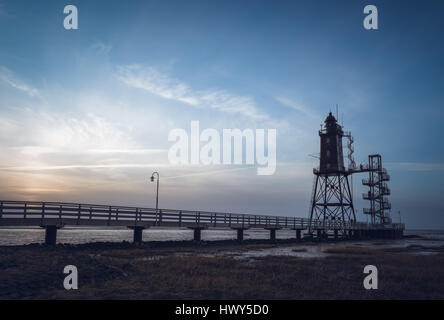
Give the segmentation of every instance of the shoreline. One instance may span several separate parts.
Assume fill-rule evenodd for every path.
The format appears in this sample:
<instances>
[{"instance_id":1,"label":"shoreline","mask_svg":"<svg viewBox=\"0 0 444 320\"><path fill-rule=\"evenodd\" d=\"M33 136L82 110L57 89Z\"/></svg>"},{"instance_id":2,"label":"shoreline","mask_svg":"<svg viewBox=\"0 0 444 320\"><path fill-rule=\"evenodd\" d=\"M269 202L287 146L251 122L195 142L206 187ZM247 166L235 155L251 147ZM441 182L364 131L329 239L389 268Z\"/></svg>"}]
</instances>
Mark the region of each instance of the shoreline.
<instances>
[{"instance_id":1,"label":"shoreline","mask_svg":"<svg viewBox=\"0 0 444 320\"><path fill-rule=\"evenodd\" d=\"M418 235L405 235L399 239L338 239L318 240L310 238L301 239L293 238L277 239L273 240L265 239L245 239L241 241L234 239L212 240L203 240L199 241L191 240L180 240L144 241L138 244L128 241L115 242L107 241L102 241L82 243L58 243L54 246L47 245L43 243L34 243L14 245L0 245L0 249L5 248L56 248L60 247L78 249L98 249L137 248L158 248L207 247L233 246L239 248L250 245L273 245L296 244L307 244L311 245L340 243L374 241L389 242L411 239L419 239L423 241L434 241L434 239L425 238Z\"/></svg>"},{"instance_id":2,"label":"shoreline","mask_svg":"<svg viewBox=\"0 0 444 320\"><path fill-rule=\"evenodd\" d=\"M133 242L133 231L127 228L122 228L106 227L102 228L90 227L66 227L57 231L57 244L81 244L109 242L115 243L128 242ZM15 246L26 245L45 242L45 229L38 227L6 227L0 229L0 246ZM163 227L144 229L142 241L147 242L168 242L193 241L193 231L187 228L180 229ZM201 240L207 242L225 240L237 240L236 230L216 229L202 230ZM249 241L254 240L265 241L270 239L270 233L264 229L253 229L245 230L244 237L244 241ZM415 230L405 230L404 238L413 235L430 236L444 239L444 234L443 230ZM292 241L297 235L294 230L289 230L283 229L276 233L277 240ZM307 236L303 232L302 237Z\"/></svg>"}]
</instances>

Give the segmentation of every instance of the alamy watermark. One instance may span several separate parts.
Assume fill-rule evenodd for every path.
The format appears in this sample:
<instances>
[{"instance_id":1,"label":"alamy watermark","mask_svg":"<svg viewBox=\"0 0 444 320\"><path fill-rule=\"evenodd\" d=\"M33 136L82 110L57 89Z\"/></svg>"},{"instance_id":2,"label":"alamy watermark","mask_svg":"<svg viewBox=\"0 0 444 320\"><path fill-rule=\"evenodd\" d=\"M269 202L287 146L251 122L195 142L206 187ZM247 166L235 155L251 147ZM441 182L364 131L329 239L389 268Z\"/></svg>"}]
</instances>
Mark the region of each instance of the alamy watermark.
<instances>
[{"instance_id":1,"label":"alamy watermark","mask_svg":"<svg viewBox=\"0 0 444 320\"><path fill-rule=\"evenodd\" d=\"M257 165L257 175L274 175L276 168L276 141L277 129L246 129L242 130L238 129L222 129L222 136L219 131L211 128L207 128L200 132L199 121L191 121L190 126L190 133L183 129L179 128L171 130L167 140L175 142L170 148L168 152L168 159L171 164L196 165L218 165L222 164L227 165Z\"/></svg>"},{"instance_id":2,"label":"alamy watermark","mask_svg":"<svg viewBox=\"0 0 444 320\"><path fill-rule=\"evenodd\" d=\"M366 30L378 30L378 8L374 5L365 5L363 12L366 15L363 21L363 25ZM66 30L78 30L78 11L77 6L73 5L66 5L64 8L63 13L67 15L64 19L63 24Z\"/></svg>"},{"instance_id":3,"label":"alamy watermark","mask_svg":"<svg viewBox=\"0 0 444 320\"><path fill-rule=\"evenodd\" d=\"M74 5L66 5L64 8L63 13L68 15L64 18L63 25L66 30L70 30L72 29L77 30L78 28L78 10L76 6Z\"/></svg>"},{"instance_id":4,"label":"alamy watermark","mask_svg":"<svg viewBox=\"0 0 444 320\"><path fill-rule=\"evenodd\" d=\"M64 267L63 273L68 275L64 278L63 285L66 290L77 290L78 288L78 271L76 266L72 265L68 265Z\"/></svg>"},{"instance_id":5,"label":"alamy watermark","mask_svg":"<svg viewBox=\"0 0 444 320\"><path fill-rule=\"evenodd\" d=\"M374 5L366 5L363 10L364 14L367 14L363 21L363 25L366 30L378 30L378 10L376 6Z\"/></svg>"},{"instance_id":6,"label":"alamy watermark","mask_svg":"<svg viewBox=\"0 0 444 320\"><path fill-rule=\"evenodd\" d=\"M372 290L378 289L378 270L376 266L372 265L366 265L364 268L363 272L364 274L368 274L364 279L363 284L364 288L368 290Z\"/></svg>"}]
</instances>

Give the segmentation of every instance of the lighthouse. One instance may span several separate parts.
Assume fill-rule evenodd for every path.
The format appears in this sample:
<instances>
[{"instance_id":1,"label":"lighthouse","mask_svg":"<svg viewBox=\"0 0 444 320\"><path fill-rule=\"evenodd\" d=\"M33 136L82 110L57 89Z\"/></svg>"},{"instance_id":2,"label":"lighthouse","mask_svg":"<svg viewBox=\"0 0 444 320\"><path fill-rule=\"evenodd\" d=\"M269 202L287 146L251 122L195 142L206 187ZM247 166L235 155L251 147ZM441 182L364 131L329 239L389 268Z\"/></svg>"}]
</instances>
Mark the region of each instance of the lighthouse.
<instances>
[{"instance_id":1,"label":"lighthouse","mask_svg":"<svg viewBox=\"0 0 444 320\"><path fill-rule=\"evenodd\" d=\"M340 232L344 235L356 219L349 179L350 172L345 168L344 163L342 141L344 134L342 127L338 124L336 119L330 112L324 122L324 124L319 132L320 140L320 160L319 167L312 170L315 176L312 193L310 211L309 233L313 233L316 230L319 236L321 232L327 234L331 229L336 235Z\"/></svg>"},{"instance_id":2,"label":"lighthouse","mask_svg":"<svg viewBox=\"0 0 444 320\"><path fill-rule=\"evenodd\" d=\"M329 173L344 173L345 171L343 155L342 141L343 133L342 127L337 123L337 121L330 111L328 116L324 122L324 130L319 131L321 151L320 149L320 166L319 171L326 174Z\"/></svg>"}]
</instances>

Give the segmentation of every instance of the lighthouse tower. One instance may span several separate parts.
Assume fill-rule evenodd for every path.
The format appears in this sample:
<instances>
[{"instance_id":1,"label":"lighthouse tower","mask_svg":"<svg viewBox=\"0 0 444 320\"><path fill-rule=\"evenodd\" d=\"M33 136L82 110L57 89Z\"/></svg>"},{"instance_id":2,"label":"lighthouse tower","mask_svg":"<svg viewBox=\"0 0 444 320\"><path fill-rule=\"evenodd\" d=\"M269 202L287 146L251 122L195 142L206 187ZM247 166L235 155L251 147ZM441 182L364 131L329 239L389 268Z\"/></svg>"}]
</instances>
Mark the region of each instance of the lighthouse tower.
<instances>
[{"instance_id":1,"label":"lighthouse tower","mask_svg":"<svg viewBox=\"0 0 444 320\"><path fill-rule=\"evenodd\" d=\"M320 140L320 163L318 168L313 169L315 177L313 187L311 201L311 205L309 217L310 221L309 230L311 234L316 230L324 232L331 230L345 234L346 230L356 221L354 206L348 176L352 173L345 169L343 155L342 140L344 133L341 126L337 122L336 118L330 112L324 122L324 125L319 132Z\"/></svg>"}]
</instances>

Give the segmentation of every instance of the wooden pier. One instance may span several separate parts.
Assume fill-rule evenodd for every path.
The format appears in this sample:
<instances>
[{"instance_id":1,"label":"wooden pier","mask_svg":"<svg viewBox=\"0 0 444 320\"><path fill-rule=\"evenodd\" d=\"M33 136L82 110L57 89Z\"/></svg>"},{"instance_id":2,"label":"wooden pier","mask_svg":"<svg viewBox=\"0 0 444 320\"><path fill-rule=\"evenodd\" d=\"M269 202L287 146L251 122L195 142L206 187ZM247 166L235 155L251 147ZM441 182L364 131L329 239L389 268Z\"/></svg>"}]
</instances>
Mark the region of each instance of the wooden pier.
<instances>
[{"instance_id":1,"label":"wooden pier","mask_svg":"<svg viewBox=\"0 0 444 320\"><path fill-rule=\"evenodd\" d=\"M38 226L46 229L45 243L49 245L56 245L57 230L66 226L107 226L126 227L134 230L134 243L142 243L143 230L152 227L188 228L194 230L194 241L201 241L201 231L205 229L220 228L232 229L237 231L237 239L242 242L244 230L256 228L267 229L270 233L270 240L276 240L276 232L282 229L294 230L296 239L301 240L303 230L315 230L313 237L320 240L332 237L336 239L343 238L354 238L358 239L371 238L398 238L403 236L404 224L393 224L375 225L362 222L347 222L339 225L337 221L331 223L323 221L315 222L310 226L310 220L305 218L268 215L260 215L169 209L158 209L138 207L116 206L70 203L23 201L0 201L0 226Z\"/></svg>"}]
</instances>

